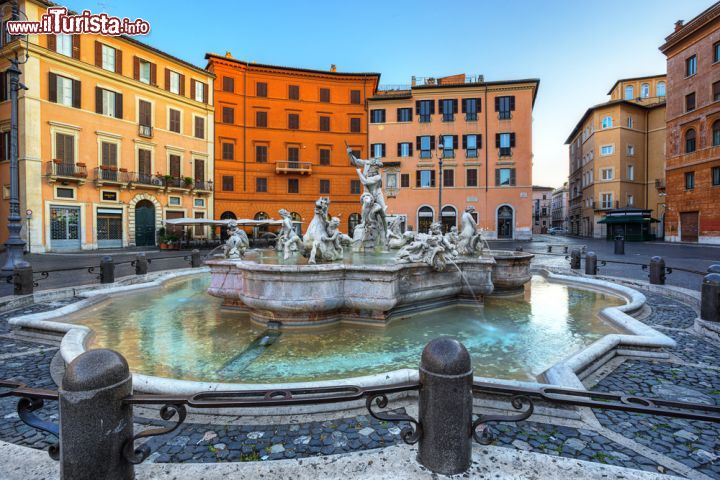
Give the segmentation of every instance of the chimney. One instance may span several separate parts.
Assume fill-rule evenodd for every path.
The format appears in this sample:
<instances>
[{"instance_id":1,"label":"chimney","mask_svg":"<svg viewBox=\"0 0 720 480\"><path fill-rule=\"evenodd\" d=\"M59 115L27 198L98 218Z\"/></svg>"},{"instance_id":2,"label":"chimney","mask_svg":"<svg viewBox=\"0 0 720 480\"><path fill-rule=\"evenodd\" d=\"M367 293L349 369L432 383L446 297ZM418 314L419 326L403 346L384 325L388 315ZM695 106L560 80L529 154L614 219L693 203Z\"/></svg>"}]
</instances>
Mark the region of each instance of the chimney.
<instances>
[{"instance_id":1,"label":"chimney","mask_svg":"<svg viewBox=\"0 0 720 480\"><path fill-rule=\"evenodd\" d=\"M337 68L335 64L331 64L330 69L331 72L336 72L337 70Z\"/></svg>"},{"instance_id":2,"label":"chimney","mask_svg":"<svg viewBox=\"0 0 720 480\"><path fill-rule=\"evenodd\" d=\"M683 20L679 20L675 22L675 26L674 31L676 32L680 30L684 26L684 22Z\"/></svg>"},{"instance_id":3,"label":"chimney","mask_svg":"<svg viewBox=\"0 0 720 480\"><path fill-rule=\"evenodd\" d=\"M225 57L228 58L233 58L231 53L230 51L226 51L225 53Z\"/></svg>"}]
</instances>

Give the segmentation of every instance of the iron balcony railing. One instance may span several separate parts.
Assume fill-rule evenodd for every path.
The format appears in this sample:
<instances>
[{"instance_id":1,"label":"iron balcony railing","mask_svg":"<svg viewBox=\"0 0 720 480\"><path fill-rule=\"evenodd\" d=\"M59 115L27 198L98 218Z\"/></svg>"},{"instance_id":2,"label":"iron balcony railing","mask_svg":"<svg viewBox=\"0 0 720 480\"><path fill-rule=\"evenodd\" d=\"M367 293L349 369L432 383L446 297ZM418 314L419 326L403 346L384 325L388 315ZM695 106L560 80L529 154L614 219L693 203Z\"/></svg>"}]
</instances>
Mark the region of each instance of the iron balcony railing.
<instances>
[{"instance_id":1,"label":"iron balcony railing","mask_svg":"<svg viewBox=\"0 0 720 480\"><path fill-rule=\"evenodd\" d=\"M138 135L142 137L151 138L153 135L153 126L139 125L138 131Z\"/></svg>"},{"instance_id":2,"label":"iron balcony railing","mask_svg":"<svg viewBox=\"0 0 720 480\"><path fill-rule=\"evenodd\" d=\"M499 111L498 114L498 119L505 120L510 119L512 118L512 114L511 111Z\"/></svg>"},{"instance_id":3,"label":"iron balcony railing","mask_svg":"<svg viewBox=\"0 0 720 480\"><path fill-rule=\"evenodd\" d=\"M166 187L172 188L191 189L193 185L192 180L188 181L182 177L166 176L163 177L164 181Z\"/></svg>"},{"instance_id":4,"label":"iron balcony railing","mask_svg":"<svg viewBox=\"0 0 720 480\"><path fill-rule=\"evenodd\" d=\"M420 150L419 157L421 159L431 159L432 157L432 152L429 150Z\"/></svg>"},{"instance_id":5,"label":"iron balcony railing","mask_svg":"<svg viewBox=\"0 0 720 480\"><path fill-rule=\"evenodd\" d=\"M95 180L100 183L104 182L125 184L130 182L129 172L121 170L115 167L101 167L94 168L95 174Z\"/></svg>"},{"instance_id":6,"label":"iron balcony railing","mask_svg":"<svg viewBox=\"0 0 720 480\"><path fill-rule=\"evenodd\" d=\"M476 121L478 120L478 116L477 113L466 113L465 116L465 120L468 121Z\"/></svg>"},{"instance_id":7,"label":"iron balcony railing","mask_svg":"<svg viewBox=\"0 0 720 480\"><path fill-rule=\"evenodd\" d=\"M419 116L418 114L419 123L430 123L431 121L431 115L429 114L420 114Z\"/></svg>"},{"instance_id":8,"label":"iron balcony railing","mask_svg":"<svg viewBox=\"0 0 720 480\"><path fill-rule=\"evenodd\" d=\"M52 160L46 163L46 174L51 177L57 177L81 179L87 178L87 167L83 164L78 164L56 160Z\"/></svg>"},{"instance_id":9,"label":"iron balcony railing","mask_svg":"<svg viewBox=\"0 0 720 480\"><path fill-rule=\"evenodd\" d=\"M455 158L455 153L454 149L444 149L442 153L443 158L446 159L450 159Z\"/></svg>"},{"instance_id":10,"label":"iron balcony railing","mask_svg":"<svg viewBox=\"0 0 720 480\"><path fill-rule=\"evenodd\" d=\"M155 175L143 173L133 173L128 173L129 183L139 186L164 187L163 179Z\"/></svg>"},{"instance_id":11,"label":"iron balcony railing","mask_svg":"<svg viewBox=\"0 0 720 480\"><path fill-rule=\"evenodd\" d=\"M288 161L276 161L276 173L299 173L303 174L312 172L312 162Z\"/></svg>"},{"instance_id":12,"label":"iron balcony railing","mask_svg":"<svg viewBox=\"0 0 720 480\"><path fill-rule=\"evenodd\" d=\"M478 158L478 150L476 149L467 149L466 152L466 158Z\"/></svg>"},{"instance_id":13,"label":"iron balcony railing","mask_svg":"<svg viewBox=\"0 0 720 480\"><path fill-rule=\"evenodd\" d=\"M442 119L443 122L453 122L455 118L455 115L452 113L446 113L448 114L443 114Z\"/></svg>"},{"instance_id":14,"label":"iron balcony railing","mask_svg":"<svg viewBox=\"0 0 720 480\"><path fill-rule=\"evenodd\" d=\"M197 179L194 183L194 189L196 190L213 192L213 182L211 181L197 181Z\"/></svg>"}]
</instances>

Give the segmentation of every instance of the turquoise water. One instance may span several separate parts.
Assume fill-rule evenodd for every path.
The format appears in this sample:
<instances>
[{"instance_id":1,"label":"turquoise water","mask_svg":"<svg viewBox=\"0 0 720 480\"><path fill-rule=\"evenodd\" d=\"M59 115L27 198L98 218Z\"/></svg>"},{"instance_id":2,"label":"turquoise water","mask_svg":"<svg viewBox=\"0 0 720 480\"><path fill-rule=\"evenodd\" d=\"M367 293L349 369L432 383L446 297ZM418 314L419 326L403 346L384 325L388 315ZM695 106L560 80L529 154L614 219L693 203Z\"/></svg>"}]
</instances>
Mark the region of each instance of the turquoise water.
<instances>
[{"instance_id":1,"label":"turquoise water","mask_svg":"<svg viewBox=\"0 0 720 480\"><path fill-rule=\"evenodd\" d=\"M531 380L554 364L614 330L596 315L603 308L624 303L619 298L548 282L536 276L526 287L524 296L487 298L484 307L454 306L395 320L383 327L341 325L298 332L283 331L278 335L251 324L244 314L220 309L221 300L207 294L209 275L169 282L162 287L115 297L80 313L69 320L94 329L92 348L112 348L124 354L134 372L173 378L208 381L273 383L342 378L382 372L402 368L417 368L421 352L426 343L437 336L450 335L463 342L471 354L476 375L499 378Z\"/></svg>"}]
</instances>

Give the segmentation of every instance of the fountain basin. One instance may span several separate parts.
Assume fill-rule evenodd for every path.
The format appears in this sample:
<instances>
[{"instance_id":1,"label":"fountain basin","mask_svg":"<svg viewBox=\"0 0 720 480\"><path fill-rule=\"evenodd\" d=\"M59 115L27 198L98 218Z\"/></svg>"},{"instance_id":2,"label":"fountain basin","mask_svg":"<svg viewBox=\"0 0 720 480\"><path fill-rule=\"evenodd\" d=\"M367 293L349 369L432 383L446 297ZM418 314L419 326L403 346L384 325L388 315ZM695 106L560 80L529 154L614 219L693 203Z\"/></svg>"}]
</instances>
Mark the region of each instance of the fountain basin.
<instances>
[{"instance_id":1,"label":"fountain basin","mask_svg":"<svg viewBox=\"0 0 720 480\"><path fill-rule=\"evenodd\" d=\"M493 295L497 295L518 294L523 292L524 286L532 278L531 269L531 261L534 255L529 253L516 251L502 250L492 250L489 254L494 258L496 265L492 272L492 281L494 286Z\"/></svg>"},{"instance_id":2,"label":"fountain basin","mask_svg":"<svg viewBox=\"0 0 720 480\"><path fill-rule=\"evenodd\" d=\"M310 265L269 264L246 260L207 260L212 275L208 294L225 299L225 306L246 309L253 322L265 325L271 322L280 322L284 328L318 326L341 322L385 324L391 317L465 301L474 301L473 294L479 301L493 291L492 275L496 262L491 256L457 260L457 268L450 264L445 271L439 272L422 263L355 264L337 263Z\"/></svg>"}]
</instances>

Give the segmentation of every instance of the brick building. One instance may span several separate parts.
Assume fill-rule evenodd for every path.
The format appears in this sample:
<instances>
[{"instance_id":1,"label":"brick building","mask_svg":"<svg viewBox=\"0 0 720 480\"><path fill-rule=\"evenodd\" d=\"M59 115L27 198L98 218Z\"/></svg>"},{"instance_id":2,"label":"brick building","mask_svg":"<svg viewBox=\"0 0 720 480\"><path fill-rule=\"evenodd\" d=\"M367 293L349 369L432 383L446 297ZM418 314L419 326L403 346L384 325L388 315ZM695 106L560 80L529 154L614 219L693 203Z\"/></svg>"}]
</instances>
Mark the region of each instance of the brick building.
<instances>
[{"instance_id":1,"label":"brick building","mask_svg":"<svg viewBox=\"0 0 720 480\"><path fill-rule=\"evenodd\" d=\"M666 141L667 163L666 168L667 188L665 224L666 240L720 244L720 135L720 3L717 3L686 23L677 22L673 33L668 36L660 49L667 57L667 72L668 84Z\"/></svg>"}]
</instances>

